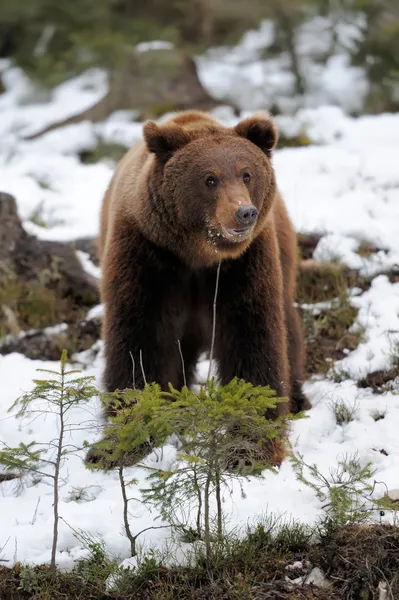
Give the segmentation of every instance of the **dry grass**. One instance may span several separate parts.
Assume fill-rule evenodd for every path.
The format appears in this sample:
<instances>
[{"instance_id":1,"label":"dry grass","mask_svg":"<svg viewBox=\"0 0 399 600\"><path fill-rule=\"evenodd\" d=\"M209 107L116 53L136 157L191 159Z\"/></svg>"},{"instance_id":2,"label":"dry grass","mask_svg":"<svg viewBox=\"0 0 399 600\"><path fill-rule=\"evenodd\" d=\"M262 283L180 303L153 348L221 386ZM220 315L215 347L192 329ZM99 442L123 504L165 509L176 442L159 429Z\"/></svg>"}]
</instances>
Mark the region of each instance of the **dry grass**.
<instances>
[{"instance_id":1,"label":"dry grass","mask_svg":"<svg viewBox=\"0 0 399 600\"><path fill-rule=\"evenodd\" d=\"M318 563L332 582L340 598L347 600L378 600L378 586L381 581L386 582L388 589L387 600L397 600L399 596L399 528L391 526L352 525L343 528L326 537L318 548L309 557Z\"/></svg>"},{"instance_id":2,"label":"dry grass","mask_svg":"<svg viewBox=\"0 0 399 600\"><path fill-rule=\"evenodd\" d=\"M26 569L19 563L12 569L0 568L0 598L19 600L103 600L144 600L235 599L338 600L338 596L332 591L305 585L296 585L290 582L302 574L300 569L288 571L286 567L294 562L304 560L310 549L310 531L299 525L283 526L272 535L274 524L259 526L243 540L232 539L224 541L223 547L216 551L211 565L200 552L193 567L165 568L161 560L151 556L143 559L137 571L117 574L115 569L116 563L107 559L99 547L94 548L94 555L80 562L71 573L56 572L56 576L52 577L47 566L42 566ZM112 572L116 577L113 589L106 589L106 580Z\"/></svg>"},{"instance_id":3,"label":"dry grass","mask_svg":"<svg viewBox=\"0 0 399 600\"><path fill-rule=\"evenodd\" d=\"M359 329L356 333L349 330L354 323L357 315L357 310L351 305L347 293L341 293L340 297L334 299L329 307L319 309L316 313L307 309L300 308L306 345L306 370L308 375L316 373L325 373L332 367L334 362L345 357L345 350L354 350L362 340L363 331Z\"/></svg>"},{"instance_id":4,"label":"dry grass","mask_svg":"<svg viewBox=\"0 0 399 600\"><path fill-rule=\"evenodd\" d=\"M398 390L399 376L399 343L395 343L392 348L391 359L391 369L375 371L366 375L366 376L357 383L358 387L363 388L371 388L375 394L380 394L394 389Z\"/></svg>"},{"instance_id":5,"label":"dry grass","mask_svg":"<svg viewBox=\"0 0 399 600\"><path fill-rule=\"evenodd\" d=\"M192 600L251 600L378 600L378 585L384 581L388 590L387 600L397 600L399 596L399 528L386 525L355 525L347 526L326 535L317 543L311 543L310 531L298 524L280 528L276 536L268 526L260 526L243 540L227 540L221 552L216 554L211 565L199 554L193 567L166 568L162 564L162 560L151 556L142 560L138 570L117 574L112 590L106 587L108 575L116 573L116 561L111 561L97 548L94 554L80 562L72 572L66 573L57 572L53 578L45 565L27 569L19 563L13 568L0 567L0 597L5 600ZM326 588L292 582L318 566L326 576ZM287 566L298 561L304 566L287 570Z\"/></svg>"}]
</instances>

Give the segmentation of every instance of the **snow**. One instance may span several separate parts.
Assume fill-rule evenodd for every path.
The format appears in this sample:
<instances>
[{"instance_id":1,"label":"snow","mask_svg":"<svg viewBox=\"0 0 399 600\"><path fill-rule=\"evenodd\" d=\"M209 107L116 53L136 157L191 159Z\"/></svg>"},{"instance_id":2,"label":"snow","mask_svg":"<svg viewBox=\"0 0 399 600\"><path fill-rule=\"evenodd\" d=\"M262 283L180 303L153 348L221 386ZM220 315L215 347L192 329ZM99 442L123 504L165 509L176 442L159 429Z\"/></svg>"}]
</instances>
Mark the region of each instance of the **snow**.
<instances>
[{"instance_id":1,"label":"snow","mask_svg":"<svg viewBox=\"0 0 399 600\"><path fill-rule=\"evenodd\" d=\"M77 250L76 254L80 262L82 267L87 274L92 276L97 279L100 279L101 275L101 271L99 267L98 267L92 262L89 254L85 252Z\"/></svg>"},{"instance_id":2,"label":"snow","mask_svg":"<svg viewBox=\"0 0 399 600\"><path fill-rule=\"evenodd\" d=\"M154 50L173 49L174 45L171 43L163 41L157 40L155 40L151 42L143 42L137 45L136 47L136 51L139 52L144 52Z\"/></svg>"},{"instance_id":3,"label":"snow","mask_svg":"<svg viewBox=\"0 0 399 600\"><path fill-rule=\"evenodd\" d=\"M359 310L355 326L365 331L359 347L334 366L348 375L340 384L320 376L305 384L313 406L306 419L293 423L290 438L295 451L303 454L307 463L316 462L320 471L326 475L340 457L356 453L362 464L371 461L379 484L375 494L399 487L399 395L392 390L376 396L370 389L357 388L356 380L377 369L389 369L399 336L399 283L391 283L380 271L399 264L399 174L396 149L399 130L399 113L355 118L345 114L359 91L361 74L347 66L344 55L335 57L324 71L325 85L317 107L308 105L294 113L278 117L279 128L288 133L305 131L314 142L310 147L278 150L273 159L280 187L297 231L322 233L315 255L319 260L337 260L374 278L370 290L353 292L351 301ZM113 164L83 165L77 153L94 148L98 140L130 145L141 137L141 124L134 121L134 111L122 111L95 125L87 121L48 133L37 140L27 141L21 138L89 106L103 97L106 92L104 75L94 71L60 86L48 99L40 99L20 71L3 64L7 92L0 97L0 158L1 190L15 195L25 229L43 239L64 240L97 235L102 196L112 175ZM117 473L89 472L82 463L83 449L66 460L62 468L61 515L57 562L65 569L86 552L70 527L102 538L110 552L119 555L126 566L130 564L127 539L122 535L122 503ZM280 71L282 59L258 60L260 49L271 45L274 31L266 22L258 32L250 32L234 51L215 51L199 61L201 77L217 92L232 91L245 108L242 117L266 102L267 94L290 94L291 78ZM52 531L52 495L48 481L28 478L23 488L14 481L1 483L0 549L4 544L1 559L37 563L49 560ZM285 461L277 473L266 472L263 479L244 481L245 498L236 483L224 498L229 527L245 527L269 512L313 524L324 512L313 491L297 480L290 463ZM22 391L30 390L38 368L58 369L57 363L30 360L16 353L0 357L0 441L15 447L20 441L50 442L57 431L57 421L52 413L21 422L8 409ZM95 397L86 407L73 409L69 420L76 425L69 441L79 447L100 437L102 419L99 399ZM94 375L100 386L103 361L101 341L91 349L73 358L87 375ZM133 534L152 525L157 514L135 499L130 506ZM338 427L330 404L338 399L356 408L354 421ZM138 539L143 546L161 548L170 539L170 529L149 530ZM164 467L174 458L174 448L168 446L146 458L146 463ZM362 239L376 245L381 250L367 259L356 252ZM219 107L214 113L229 126L239 121L227 107ZM130 467L126 476L139 480L131 495L139 497L138 489L144 482L144 472ZM85 253L78 253L86 272L98 278L99 273ZM198 366L198 383L205 380L209 365L205 357ZM38 210L46 228L32 222L32 215ZM86 318L101 317L102 306L95 307ZM235 84L245 70L247 86ZM358 28L344 32L348 43ZM179 560L185 549L175 547L175 559ZM374 412L386 413L386 418L374 421ZM267 92L264 87L264 75L271 86ZM310 52L303 41L302 52Z\"/></svg>"},{"instance_id":4,"label":"snow","mask_svg":"<svg viewBox=\"0 0 399 600\"><path fill-rule=\"evenodd\" d=\"M380 275L372 281L371 288L360 296L352 297L352 304L359 309L355 325L364 329L366 338L351 354L335 364L346 372L354 379L358 380L375 371L392 368L393 355L399 358L399 283L391 284L385 275Z\"/></svg>"},{"instance_id":5,"label":"snow","mask_svg":"<svg viewBox=\"0 0 399 600\"><path fill-rule=\"evenodd\" d=\"M7 93L0 96L0 109L2 116L0 128L0 133L3 134L3 124L7 130L17 131L23 136L32 135L53 122L70 117L90 107L104 97L107 91L107 79L105 73L99 69L92 69L73 80L64 83L58 86L49 98L40 97L29 82L24 74L19 68L14 67L3 70L3 82ZM15 105L19 105L21 110L15 110Z\"/></svg>"},{"instance_id":6,"label":"snow","mask_svg":"<svg viewBox=\"0 0 399 600\"><path fill-rule=\"evenodd\" d=\"M301 100L295 96L295 80L293 75L289 56L284 53L274 56L272 47L275 39L274 24L270 21L264 21L258 29L246 33L239 44L233 48L223 48L211 49L203 56L196 58L201 79L217 98L232 100L241 110L255 110L265 106L278 106L280 110L291 113L301 107L316 107L322 104L336 105L351 113L361 109L368 88L363 69L350 65L349 51L354 40L362 34L363 20L361 14L353 16L351 23L338 18L335 23L319 17L307 20L300 28L297 37L297 52L307 91ZM335 52L324 62L323 56L332 45L333 30L336 34L338 42Z\"/></svg>"},{"instance_id":7,"label":"snow","mask_svg":"<svg viewBox=\"0 0 399 600\"><path fill-rule=\"evenodd\" d=\"M69 456L60 475L68 481L61 489L60 514L62 516L57 564L65 568L72 564L71 549L75 558L84 554L68 525L96 536L101 536L110 551L128 559L128 546L125 538L121 536L122 527L121 496L117 473L91 473L84 466L80 456ZM39 484L31 480L21 493L15 495L16 482L1 483L2 500L1 525L2 543L10 540L2 553L6 559L38 563L48 560L51 540L52 495L49 483L43 479ZM317 517L320 509L310 490L295 482L289 463L283 465L278 476L271 473L266 474L264 480L253 480L244 488L251 502L242 498L236 484L233 498L226 496L226 512L233 522L240 522L244 525L266 510L279 514L288 513L300 520L311 522ZM30 360L18 354L10 354L0 359L0 380L2 384L0 415L1 440L6 444L13 445L20 439L29 442L34 440L49 441L53 439L57 430L57 422L53 415L25 421L20 429L13 417L7 414L7 409L19 394L31 388L32 378L37 376L35 368L54 368L54 363ZM70 414L70 423L82 423L83 431L75 431L70 441L79 447L85 439L90 442L99 437L100 409L98 401L94 400L88 407L77 409ZM132 500L131 507L133 533L153 525L154 514L140 503ZM164 447L162 460L155 453L148 457L146 463L159 467L166 465L174 455L173 447ZM168 529L147 532L139 541L157 545L168 538ZM126 470L126 478L136 478L143 488L145 474L139 469L131 468ZM90 498L85 502L71 500L71 494L83 487ZM98 377L101 367L101 359L85 371Z\"/></svg>"}]
</instances>

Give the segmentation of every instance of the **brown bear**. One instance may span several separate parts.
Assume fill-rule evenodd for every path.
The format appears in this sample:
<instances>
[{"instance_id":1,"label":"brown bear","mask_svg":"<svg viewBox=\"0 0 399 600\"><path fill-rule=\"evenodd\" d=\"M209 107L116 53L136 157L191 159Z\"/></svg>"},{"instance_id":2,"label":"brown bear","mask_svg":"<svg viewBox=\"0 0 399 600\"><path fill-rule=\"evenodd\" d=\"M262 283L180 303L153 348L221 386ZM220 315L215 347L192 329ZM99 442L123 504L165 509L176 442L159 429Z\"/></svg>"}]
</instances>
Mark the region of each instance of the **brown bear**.
<instances>
[{"instance_id":1,"label":"brown bear","mask_svg":"<svg viewBox=\"0 0 399 600\"><path fill-rule=\"evenodd\" d=\"M218 291L214 352L220 383L225 384L236 376L256 385L269 385L281 396L289 396L293 412L311 407L302 391L304 351L299 319L294 304L296 284L296 237L277 186L270 156L277 141L276 126L268 114L259 114L241 121L233 128L225 127L204 113L189 110L159 124L149 121L143 127L144 139L131 148L118 165L105 196L102 209L99 248L102 271L101 295L105 310L103 328L105 359L104 385L107 391L135 386L140 389L146 382L157 382L166 390L170 381L177 389L183 385L183 370L178 340L181 348L187 385L191 385L199 355L211 347L212 319L217 267L221 263ZM280 405L279 414L286 414L288 409L286 403Z\"/></svg>"}]
</instances>

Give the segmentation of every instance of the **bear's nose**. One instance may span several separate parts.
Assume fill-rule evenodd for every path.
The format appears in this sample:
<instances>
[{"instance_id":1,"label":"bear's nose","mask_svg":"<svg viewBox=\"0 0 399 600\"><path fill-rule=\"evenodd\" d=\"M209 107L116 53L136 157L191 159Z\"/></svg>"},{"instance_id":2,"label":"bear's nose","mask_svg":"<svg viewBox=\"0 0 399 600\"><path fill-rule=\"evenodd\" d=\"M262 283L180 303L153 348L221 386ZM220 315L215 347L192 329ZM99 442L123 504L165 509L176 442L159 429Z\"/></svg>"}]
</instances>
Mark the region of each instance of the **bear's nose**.
<instances>
[{"instance_id":1,"label":"bear's nose","mask_svg":"<svg viewBox=\"0 0 399 600\"><path fill-rule=\"evenodd\" d=\"M253 224L256 219L258 215L258 210L252 205L245 205L247 206L242 206L236 211L235 215L237 220L240 225L243 225L248 227Z\"/></svg>"}]
</instances>

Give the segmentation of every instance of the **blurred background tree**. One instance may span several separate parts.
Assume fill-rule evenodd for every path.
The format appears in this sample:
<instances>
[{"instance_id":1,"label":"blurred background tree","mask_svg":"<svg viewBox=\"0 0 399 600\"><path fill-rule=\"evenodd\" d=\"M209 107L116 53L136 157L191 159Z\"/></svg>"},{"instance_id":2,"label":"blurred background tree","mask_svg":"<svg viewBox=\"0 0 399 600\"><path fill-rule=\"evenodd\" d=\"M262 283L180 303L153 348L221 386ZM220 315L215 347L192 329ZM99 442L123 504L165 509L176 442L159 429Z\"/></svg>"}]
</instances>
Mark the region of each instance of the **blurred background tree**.
<instances>
[{"instance_id":1,"label":"blurred background tree","mask_svg":"<svg viewBox=\"0 0 399 600\"><path fill-rule=\"evenodd\" d=\"M330 19L332 30L331 54L338 43L337 24L359 13L363 15L364 28L351 51L352 64L364 67L370 80L370 91L366 107L367 111L397 110L399 106L398 78L399 68L399 0L145 0L75 0L62 4L56 0L2 0L0 7L0 57L9 57L42 85L53 86L93 66L104 68L108 72L112 91L107 110L130 107L141 108L148 105L148 99L158 89L159 112L176 102L177 108L187 108L191 103L204 108L213 102L199 82L193 57L215 46L235 44L246 31L258 27L263 19L272 19L275 27L275 41L270 51L283 52L288 56L297 94L305 94L306 86L297 47L298 30L309 17L320 15ZM154 53L137 53L137 43L158 40L172 43L175 48ZM174 96L171 88L179 91Z\"/></svg>"},{"instance_id":2,"label":"blurred background tree","mask_svg":"<svg viewBox=\"0 0 399 600\"><path fill-rule=\"evenodd\" d=\"M148 0L141 2L134 0L75 0L69 3L60 3L53 0L3 0L0 7L0 56L13 56L17 63L32 75L50 84L54 84L93 65L101 66L110 70L119 69L124 65L132 62L135 48L138 43L156 39L171 42L189 54L202 51L213 45L235 43L247 29L258 26L262 15L261 0L250 0L254 5L249 11L247 4L239 0Z\"/></svg>"},{"instance_id":3,"label":"blurred background tree","mask_svg":"<svg viewBox=\"0 0 399 600\"><path fill-rule=\"evenodd\" d=\"M355 7L363 12L366 17L364 36L359 42L353 56L353 63L365 68L370 86L365 110L372 112L395 111L399 110L399 0L355 0Z\"/></svg>"}]
</instances>

